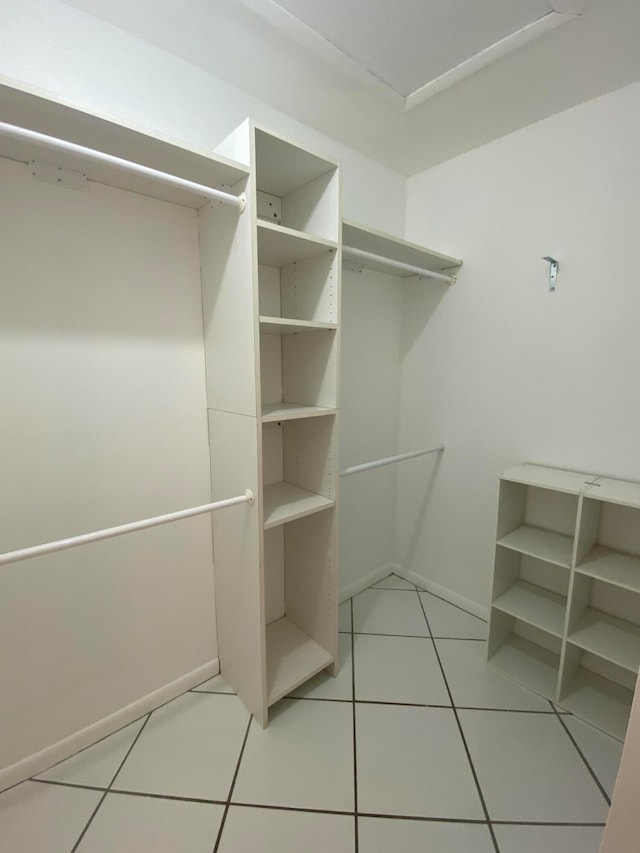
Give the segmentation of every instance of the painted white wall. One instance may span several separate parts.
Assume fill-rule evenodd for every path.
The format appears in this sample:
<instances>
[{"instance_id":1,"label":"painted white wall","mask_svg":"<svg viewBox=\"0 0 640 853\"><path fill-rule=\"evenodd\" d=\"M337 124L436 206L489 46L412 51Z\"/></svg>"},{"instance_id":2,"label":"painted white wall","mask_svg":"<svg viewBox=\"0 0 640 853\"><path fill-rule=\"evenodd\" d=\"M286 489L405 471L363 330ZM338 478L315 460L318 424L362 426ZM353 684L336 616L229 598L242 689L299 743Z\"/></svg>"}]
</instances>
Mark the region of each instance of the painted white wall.
<instances>
[{"instance_id":1,"label":"painted white wall","mask_svg":"<svg viewBox=\"0 0 640 853\"><path fill-rule=\"evenodd\" d=\"M3 552L209 502L210 488L197 211L91 182L84 193L35 180L24 164L1 159L0 164L0 254L2 261L0 328L0 469L2 476L0 531ZM215 660L217 653L210 516L204 516L4 567L0 581L0 771Z\"/></svg>"},{"instance_id":2,"label":"painted white wall","mask_svg":"<svg viewBox=\"0 0 640 853\"><path fill-rule=\"evenodd\" d=\"M273 129L334 158L340 158L344 168L343 195L345 217L401 235L404 222L405 179L399 174L297 121L254 97L185 61L90 15L56 0L3 0L0 10L0 76L43 89L81 109L139 125L151 132L157 131L197 147L212 148L248 116ZM215 51L216 39L225 37L223 32L212 36L211 49ZM249 61L238 45L238 62ZM250 57L251 61L259 62L261 57Z\"/></svg>"},{"instance_id":3,"label":"painted white wall","mask_svg":"<svg viewBox=\"0 0 640 853\"><path fill-rule=\"evenodd\" d=\"M464 259L458 284L443 294L417 283L406 291L400 441L404 445L442 439L447 446L427 511L416 521L416 495L415 471L400 476L398 518L399 562L432 581L484 605L488 603L495 531L498 472L522 460L640 480L640 397L637 392L637 366L640 362L640 295L635 276L640 215L640 172L636 164L640 141L640 85L635 84L528 127L408 180L407 238ZM548 265L540 259L548 254L561 260L557 293L548 292Z\"/></svg>"}]
</instances>

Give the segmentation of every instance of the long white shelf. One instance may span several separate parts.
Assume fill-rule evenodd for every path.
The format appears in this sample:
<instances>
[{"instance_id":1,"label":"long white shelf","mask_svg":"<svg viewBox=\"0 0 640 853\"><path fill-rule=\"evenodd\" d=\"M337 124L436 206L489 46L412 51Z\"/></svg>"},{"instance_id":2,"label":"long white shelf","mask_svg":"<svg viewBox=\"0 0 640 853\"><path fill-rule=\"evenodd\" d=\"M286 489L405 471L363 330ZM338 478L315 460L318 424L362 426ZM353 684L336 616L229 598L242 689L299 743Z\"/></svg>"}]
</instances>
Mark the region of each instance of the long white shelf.
<instances>
[{"instance_id":1,"label":"long white shelf","mask_svg":"<svg viewBox=\"0 0 640 853\"><path fill-rule=\"evenodd\" d=\"M266 334L284 334L305 333L323 331L332 331L337 329L337 324L314 321L307 321L284 318L260 316L260 330Z\"/></svg>"},{"instance_id":2,"label":"long white shelf","mask_svg":"<svg viewBox=\"0 0 640 853\"><path fill-rule=\"evenodd\" d=\"M528 525L522 525L497 541L497 545L555 564L564 568L570 568L572 555L573 541L572 537Z\"/></svg>"},{"instance_id":3,"label":"long white shelf","mask_svg":"<svg viewBox=\"0 0 640 853\"><path fill-rule=\"evenodd\" d=\"M518 581L492 603L494 607L519 619L535 626L558 637L562 638L566 608L566 599L562 596L538 586L522 581Z\"/></svg>"},{"instance_id":4,"label":"long white shelf","mask_svg":"<svg viewBox=\"0 0 640 853\"><path fill-rule=\"evenodd\" d=\"M262 422L267 423L278 422L288 420L335 415L337 411L335 408L331 408L301 405L293 403L286 403L283 402L274 404L262 404Z\"/></svg>"},{"instance_id":5,"label":"long white shelf","mask_svg":"<svg viewBox=\"0 0 640 853\"><path fill-rule=\"evenodd\" d=\"M601 546L596 546L586 557L583 562L576 566L576 572L640 594L640 558Z\"/></svg>"},{"instance_id":6,"label":"long white shelf","mask_svg":"<svg viewBox=\"0 0 640 853\"><path fill-rule=\"evenodd\" d=\"M620 666L637 673L640 666L640 627L628 622L593 609L588 608L580 619L574 631L567 636L568 642Z\"/></svg>"},{"instance_id":7,"label":"long white shelf","mask_svg":"<svg viewBox=\"0 0 640 853\"><path fill-rule=\"evenodd\" d=\"M264 491L264 529L266 530L297 519L335 506L335 500L322 496L289 483L283 481L265 486Z\"/></svg>"},{"instance_id":8,"label":"long white shelf","mask_svg":"<svg viewBox=\"0 0 640 853\"><path fill-rule=\"evenodd\" d=\"M540 487L547 490L564 492L578 495L586 488L588 483L594 480L596 476L587 474L528 464L524 464L505 470L500 476L502 480Z\"/></svg>"},{"instance_id":9,"label":"long white shelf","mask_svg":"<svg viewBox=\"0 0 640 853\"><path fill-rule=\"evenodd\" d=\"M587 670L580 667L560 701L560 705L596 727L619 739L624 740L628 724L634 692Z\"/></svg>"},{"instance_id":10,"label":"long white shelf","mask_svg":"<svg viewBox=\"0 0 640 853\"><path fill-rule=\"evenodd\" d=\"M313 236L304 233L269 221L257 220L259 263L273 267L282 267L287 266L295 261L300 261L337 248L336 242Z\"/></svg>"},{"instance_id":11,"label":"long white shelf","mask_svg":"<svg viewBox=\"0 0 640 853\"><path fill-rule=\"evenodd\" d=\"M490 663L505 674L537 693L546 697L555 696L559 669L559 656L529 641L512 634L507 640L490 659Z\"/></svg>"},{"instance_id":12,"label":"long white shelf","mask_svg":"<svg viewBox=\"0 0 640 853\"><path fill-rule=\"evenodd\" d=\"M602 500L608 502L636 508L640 508L640 483L621 480L614 480L606 478L598 478L597 483L589 488L587 492L588 497Z\"/></svg>"},{"instance_id":13,"label":"long white shelf","mask_svg":"<svg viewBox=\"0 0 640 853\"><path fill-rule=\"evenodd\" d=\"M270 706L289 693L298 686L333 662L333 657L315 641L284 616L267 626L266 633L268 706Z\"/></svg>"}]
</instances>

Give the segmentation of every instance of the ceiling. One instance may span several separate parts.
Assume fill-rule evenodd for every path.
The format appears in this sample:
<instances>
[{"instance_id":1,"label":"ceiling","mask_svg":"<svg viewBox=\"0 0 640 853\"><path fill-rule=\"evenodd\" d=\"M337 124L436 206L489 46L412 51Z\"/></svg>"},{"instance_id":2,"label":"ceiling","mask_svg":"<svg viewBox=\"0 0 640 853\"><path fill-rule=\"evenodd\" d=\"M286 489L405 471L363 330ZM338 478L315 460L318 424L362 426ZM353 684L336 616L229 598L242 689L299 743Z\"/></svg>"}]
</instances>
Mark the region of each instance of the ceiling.
<instances>
[{"instance_id":1,"label":"ceiling","mask_svg":"<svg viewBox=\"0 0 640 853\"><path fill-rule=\"evenodd\" d=\"M63 0L199 67L239 87L276 108L406 175L412 174L542 118L640 79L640 55L635 38L640 29L640 2L634 0L392 0L157 0Z\"/></svg>"}]
</instances>

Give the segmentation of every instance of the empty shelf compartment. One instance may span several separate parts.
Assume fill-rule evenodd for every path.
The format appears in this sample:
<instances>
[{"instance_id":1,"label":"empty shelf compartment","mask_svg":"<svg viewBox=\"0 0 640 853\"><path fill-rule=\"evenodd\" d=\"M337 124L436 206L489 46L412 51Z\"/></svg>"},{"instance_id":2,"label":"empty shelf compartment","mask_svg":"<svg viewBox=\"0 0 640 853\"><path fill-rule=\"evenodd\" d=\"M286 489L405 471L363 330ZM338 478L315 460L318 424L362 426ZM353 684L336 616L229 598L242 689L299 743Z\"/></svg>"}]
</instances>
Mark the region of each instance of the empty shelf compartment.
<instances>
[{"instance_id":1,"label":"empty shelf compartment","mask_svg":"<svg viewBox=\"0 0 640 853\"><path fill-rule=\"evenodd\" d=\"M566 608L566 599L555 593L538 586L519 580L493 602L493 607L557 636L562 638Z\"/></svg>"},{"instance_id":2,"label":"empty shelf compartment","mask_svg":"<svg viewBox=\"0 0 640 853\"><path fill-rule=\"evenodd\" d=\"M268 625L266 631L268 702L269 707L311 677L333 663L333 657L315 641L284 616Z\"/></svg>"},{"instance_id":3,"label":"empty shelf compartment","mask_svg":"<svg viewBox=\"0 0 640 853\"><path fill-rule=\"evenodd\" d=\"M283 481L265 486L264 491L264 530L271 528L335 506L335 500L320 495Z\"/></svg>"},{"instance_id":4,"label":"empty shelf compartment","mask_svg":"<svg viewBox=\"0 0 640 853\"><path fill-rule=\"evenodd\" d=\"M512 634L490 659L491 664L505 674L532 690L547 698L555 697L556 693L560 659L558 655L518 635Z\"/></svg>"},{"instance_id":5,"label":"empty shelf compartment","mask_svg":"<svg viewBox=\"0 0 640 853\"><path fill-rule=\"evenodd\" d=\"M633 691L592 672L580 667L571 680L559 703L565 709L620 740L624 740L629 720L633 695Z\"/></svg>"},{"instance_id":6,"label":"empty shelf compartment","mask_svg":"<svg viewBox=\"0 0 640 853\"><path fill-rule=\"evenodd\" d=\"M635 592L640 592L640 558L632 555L620 552L601 546L596 546L576 568L577 573Z\"/></svg>"},{"instance_id":7,"label":"empty shelf compartment","mask_svg":"<svg viewBox=\"0 0 640 853\"><path fill-rule=\"evenodd\" d=\"M568 642L633 672L637 672L640 665L640 627L634 624L599 611L588 608L580 618L575 628L568 636Z\"/></svg>"},{"instance_id":8,"label":"empty shelf compartment","mask_svg":"<svg viewBox=\"0 0 640 853\"><path fill-rule=\"evenodd\" d=\"M317 237L313 237L305 233L270 222L258 220L258 263L273 267L284 267L294 262L307 259L331 250L336 251L337 246L336 242Z\"/></svg>"},{"instance_id":9,"label":"empty shelf compartment","mask_svg":"<svg viewBox=\"0 0 640 853\"><path fill-rule=\"evenodd\" d=\"M524 524L497 540L498 545L535 557L565 568L570 568L571 564L573 544L573 537Z\"/></svg>"}]
</instances>

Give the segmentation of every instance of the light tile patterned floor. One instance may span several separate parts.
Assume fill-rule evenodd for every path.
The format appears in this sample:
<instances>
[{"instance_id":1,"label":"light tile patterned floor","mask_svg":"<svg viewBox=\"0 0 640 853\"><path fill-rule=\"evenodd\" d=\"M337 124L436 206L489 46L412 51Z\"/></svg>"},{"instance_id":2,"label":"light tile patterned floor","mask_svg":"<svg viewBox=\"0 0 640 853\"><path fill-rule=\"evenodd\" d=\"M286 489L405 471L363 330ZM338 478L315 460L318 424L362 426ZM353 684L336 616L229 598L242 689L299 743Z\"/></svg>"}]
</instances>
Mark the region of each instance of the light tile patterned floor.
<instances>
[{"instance_id":1,"label":"light tile patterned floor","mask_svg":"<svg viewBox=\"0 0 640 853\"><path fill-rule=\"evenodd\" d=\"M272 709L271 724L263 732L219 675L33 779L0 794L0 849L5 853L295 853L497 853L597 853L622 745L492 670L484 661L486 625L476 617L392 575L340 606L340 671L336 679L322 673Z\"/></svg>"}]
</instances>

